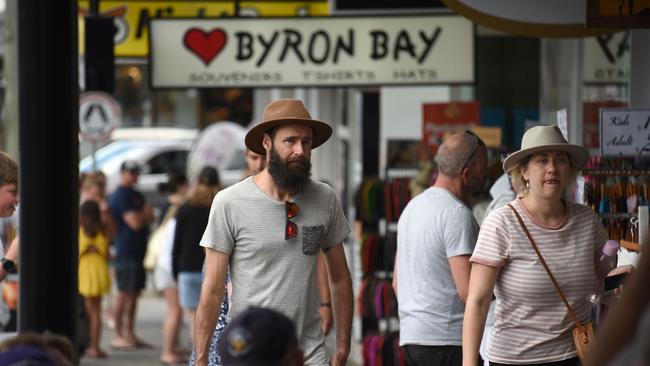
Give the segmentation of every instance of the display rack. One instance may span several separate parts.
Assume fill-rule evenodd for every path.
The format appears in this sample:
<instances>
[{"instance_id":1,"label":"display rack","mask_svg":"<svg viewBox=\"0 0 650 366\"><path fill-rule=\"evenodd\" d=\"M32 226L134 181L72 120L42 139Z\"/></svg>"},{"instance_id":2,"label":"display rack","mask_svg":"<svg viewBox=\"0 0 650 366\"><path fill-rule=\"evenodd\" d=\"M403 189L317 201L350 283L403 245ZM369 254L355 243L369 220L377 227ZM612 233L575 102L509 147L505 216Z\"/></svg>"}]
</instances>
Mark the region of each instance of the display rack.
<instances>
[{"instance_id":1,"label":"display rack","mask_svg":"<svg viewBox=\"0 0 650 366\"><path fill-rule=\"evenodd\" d=\"M650 158L641 156L633 157L605 157L595 156L590 159L582 173L585 179L584 202L598 213L600 217L608 238L621 242L623 247L622 254L619 258L619 266L622 258L625 263L633 263L637 260L636 254L640 249L640 245L648 241L648 207L650 196Z\"/></svg>"}]
</instances>

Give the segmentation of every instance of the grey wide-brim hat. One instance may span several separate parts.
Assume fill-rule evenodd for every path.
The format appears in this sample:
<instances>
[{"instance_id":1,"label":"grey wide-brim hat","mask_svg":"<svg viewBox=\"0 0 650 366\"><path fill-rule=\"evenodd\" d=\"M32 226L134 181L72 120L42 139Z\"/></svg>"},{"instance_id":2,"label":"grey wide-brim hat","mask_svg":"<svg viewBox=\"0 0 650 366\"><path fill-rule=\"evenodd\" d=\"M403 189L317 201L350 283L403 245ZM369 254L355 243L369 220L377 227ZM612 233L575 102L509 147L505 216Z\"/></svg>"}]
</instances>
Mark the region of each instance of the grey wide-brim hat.
<instances>
[{"instance_id":1,"label":"grey wide-brim hat","mask_svg":"<svg viewBox=\"0 0 650 366\"><path fill-rule=\"evenodd\" d=\"M503 170L507 173L513 170L523 160L533 154L544 151L562 151L567 152L573 165L579 170L583 168L589 158L589 154L588 150L581 146L568 143L557 126L537 126L527 130L522 137L521 149L509 155L503 162Z\"/></svg>"},{"instance_id":2,"label":"grey wide-brim hat","mask_svg":"<svg viewBox=\"0 0 650 366\"><path fill-rule=\"evenodd\" d=\"M245 143L248 149L260 155L267 155L262 143L263 134L273 128L288 124L296 124L305 125L311 127L313 131L312 149L316 148L328 140L332 133L332 129L327 123L312 119L302 101L295 99L278 99L268 104L263 113L262 121L254 127L246 134Z\"/></svg>"}]
</instances>

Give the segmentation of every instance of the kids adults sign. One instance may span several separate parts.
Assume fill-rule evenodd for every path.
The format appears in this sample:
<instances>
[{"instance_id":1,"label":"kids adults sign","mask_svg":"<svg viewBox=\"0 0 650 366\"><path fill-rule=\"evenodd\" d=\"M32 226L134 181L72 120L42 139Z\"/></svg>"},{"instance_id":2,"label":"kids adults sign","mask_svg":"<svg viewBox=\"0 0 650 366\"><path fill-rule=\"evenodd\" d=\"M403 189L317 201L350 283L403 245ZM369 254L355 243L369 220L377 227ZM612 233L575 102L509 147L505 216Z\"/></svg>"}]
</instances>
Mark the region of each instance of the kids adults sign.
<instances>
[{"instance_id":1,"label":"kids adults sign","mask_svg":"<svg viewBox=\"0 0 650 366\"><path fill-rule=\"evenodd\" d=\"M457 16L405 16L401 17L279 18L253 19L153 19L150 24L150 64L152 87L163 88L249 86L253 87L302 86L383 85L468 83L474 82L474 35L472 22Z\"/></svg>"}]
</instances>

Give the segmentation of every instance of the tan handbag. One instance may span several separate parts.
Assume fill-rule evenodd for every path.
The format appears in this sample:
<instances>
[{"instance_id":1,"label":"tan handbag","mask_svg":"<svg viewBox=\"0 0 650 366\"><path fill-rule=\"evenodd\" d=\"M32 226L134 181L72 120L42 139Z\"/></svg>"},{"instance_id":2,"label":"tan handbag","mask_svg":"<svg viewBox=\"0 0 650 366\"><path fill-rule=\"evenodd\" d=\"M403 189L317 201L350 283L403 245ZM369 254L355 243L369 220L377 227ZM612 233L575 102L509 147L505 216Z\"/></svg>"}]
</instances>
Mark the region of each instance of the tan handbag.
<instances>
[{"instance_id":1,"label":"tan handbag","mask_svg":"<svg viewBox=\"0 0 650 366\"><path fill-rule=\"evenodd\" d=\"M576 326L573 330L573 340L578 356L583 364L585 360L590 347L595 342L595 336L593 324L589 322L586 324L581 324L575 313L571 307L551 272L536 244L519 214L511 204L508 204L509 208L513 211L541 262L560 297L567 308L569 313L576 324Z\"/></svg>"}]
</instances>

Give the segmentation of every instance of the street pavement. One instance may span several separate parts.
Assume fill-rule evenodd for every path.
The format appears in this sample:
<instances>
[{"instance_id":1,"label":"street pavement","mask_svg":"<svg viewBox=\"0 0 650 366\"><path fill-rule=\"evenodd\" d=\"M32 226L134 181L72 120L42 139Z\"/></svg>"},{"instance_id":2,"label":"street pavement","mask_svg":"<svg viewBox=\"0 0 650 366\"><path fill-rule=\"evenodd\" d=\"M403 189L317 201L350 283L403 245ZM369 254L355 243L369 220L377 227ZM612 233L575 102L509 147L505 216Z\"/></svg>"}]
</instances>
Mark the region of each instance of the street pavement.
<instances>
[{"instance_id":1,"label":"street pavement","mask_svg":"<svg viewBox=\"0 0 650 366\"><path fill-rule=\"evenodd\" d=\"M145 291L139 300L138 305L136 319L136 334L142 339L153 345L154 349L140 349L128 351L116 350L110 348L110 340L112 339L114 332L105 326L102 329L102 334L101 343L103 348L108 354L108 358L102 359L93 359L82 357L80 365L84 366L107 365L122 365L145 366L155 365L160 366L159 356L162 343L162 327L166 312L166 306L163 298L152 291ZM188 336L188 328L186 324L181 331L181 345L186 348L190 348Z\"/></svg>"},{"instance_id":2,"label":"street pavement","mask_svg":"<svg viewBox=\"0 0 650 366\"><path fill-rule=\"evenodd\" d=\"M136 333L140 338L153 345L154 349L140 349L127 351L110 349L110 342L114 332L106 326L102 327L101 342L102 348L108 353L108 357L104 359L93 359L82 356L80 366L103 366L112 365L147 366L162 366L159 358L162 342L162 327L166 313L166 306L163 298L154 291L150 289L144 291L138 303L136 318ZM359 345L353 341L350 357L347 364L351 366L359 365L361 352ZM182 348L190 349L187 321L181 331L180 340ZM333 331L326 339L326 344L329 354L333 354L335 346Z\"/></svg>"}]
</instances>

